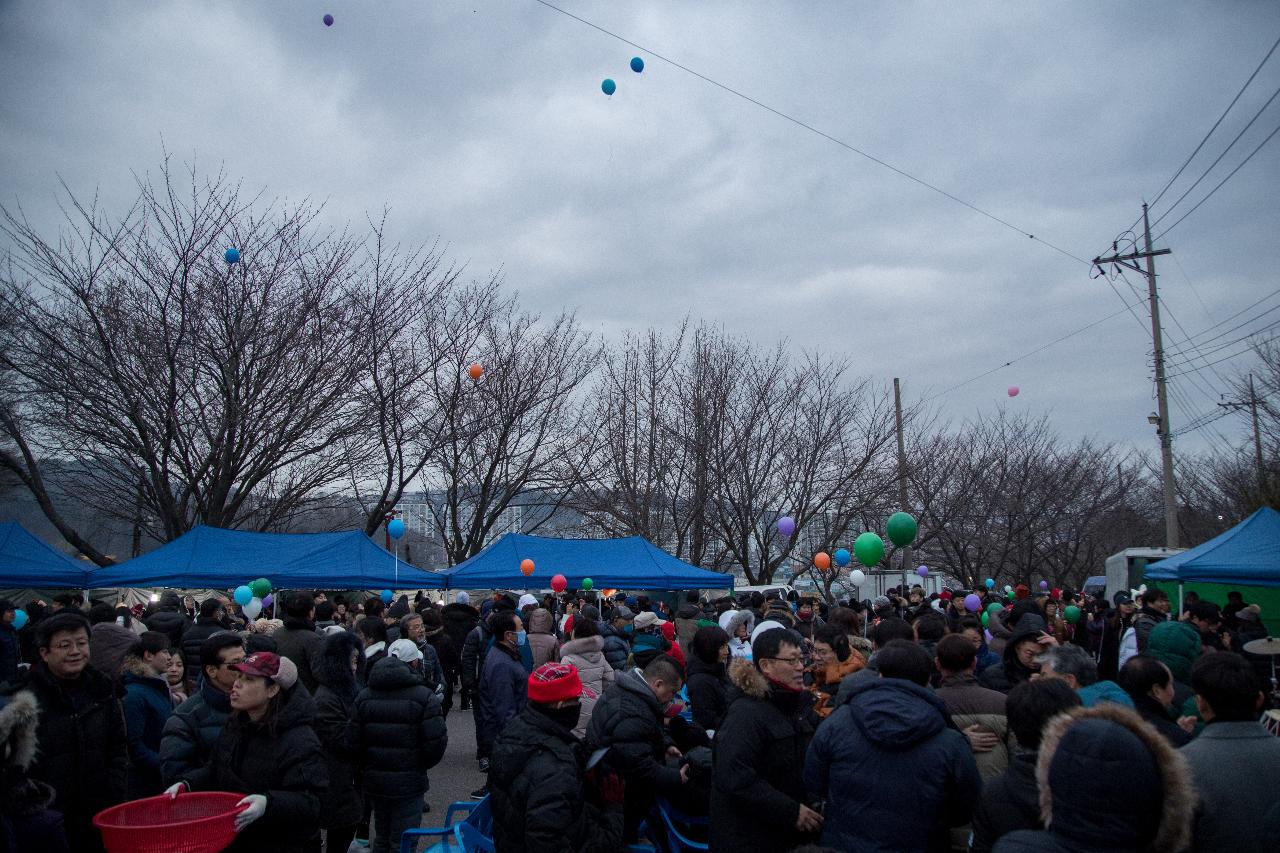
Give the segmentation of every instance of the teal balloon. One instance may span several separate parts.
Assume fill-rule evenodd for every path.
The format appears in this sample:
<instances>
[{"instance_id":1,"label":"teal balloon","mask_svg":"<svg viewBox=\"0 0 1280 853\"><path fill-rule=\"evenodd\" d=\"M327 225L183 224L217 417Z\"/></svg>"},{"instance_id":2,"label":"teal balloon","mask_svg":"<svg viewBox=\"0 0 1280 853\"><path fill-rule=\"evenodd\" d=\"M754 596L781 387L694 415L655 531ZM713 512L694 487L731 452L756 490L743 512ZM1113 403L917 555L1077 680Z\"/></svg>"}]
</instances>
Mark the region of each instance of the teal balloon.
<instances>
[{"instance_id":1,"label":"teal balloon","mask_svg":"<svg viewBox=\"0 0 1280 853\"><path fill-rule=\"evenodd\" d=\"M398 540L405 534L405 523L400 519L394 519L387 523L387 534L393 539Z\"/></svg>"},{"instance_id":2,"label":"teal balloon","mask_svg":"<svg viewBox=\"0 0 1280 853\"><path fill-rule=\"evenodd\" d=\"M1003 605L998 602L993 602L987 606L986 611L988 613L995 613L1003 610Z\"/></svg>"},{"instance_id":3,"label":"teal balloon","mask_svg":"<svg viewBox=\"0 0 1280 853\"><path fill-rule=\"evenodd\" d=\"M989 578L985 580L985 585L988 590L995 588L996 583L993 579Z\"/></svg>"},{"instance_id":4,"label":"teal balloon","mask_svg":"<svg viewBox=\"0 0 1280 853\"><path fill-rule=\"evenodd\" d=\"M860 563L869 568L876 566L883 559L885 551L884 541L876 533L869 531L858 536L854 544L854 553Z\"/></svg>"},{"instance_id":5,"label":"teal balloon","mask_svg":"<svg viewBox=\"0 0 1280 853\"><path fill-rule=\"evenodd\" d=\"M21 630L27 623L29 618L27 612L22 609L17 609L15 612L15 616L12 625L15 630Z\"/></svg>"},{"instance_id":6,"label":"teal balloon","mask_svg":"<svg viewBox=\"0 0 1280 853\"><path fill-rule=\"evenodd\" d=\"M234 590L233 597L235 602L241 606L247 605L253 598L253 592L249 586L245 585L241 585Z\"/></svg>"},{"instance_id":7,"label":"teal balloon","mask_svg":"<svg viewBox=\"0 0 1280 853\"><path fill-rule=\"evenodd\" d=\"M393 599L393 595L392 591L388 589L384 589L380 595L382 601L389 604Z\"/></svg>"},{"instance_id":8,"label":"teal balloon","mask_svg":"<svg viewBox=\"0 0 1280 853\"><path fill-rule=\"evenodd\" d=\"M616 84L614 80L609 78L607 78L602 81L601 88L604 94L611 96L616 92Z\"/></svg>"},{"instance_id":9,"label":"teal balloon","mask_svg":"<svg viewBox=\"0 0 1280 853\"><path fill-rule=\"evenodd\" d=\"M917 524L914 518L906 512L896 512L888 518L886 525L886 531L890 540L899 547L904 547L909 545L915 540L918 530Z\"/></svg>"},{"instance_id":10,"label":"teal balloon","mask_svg":"<svg viewBox=\"0 0 1280 853\"><path fill-rule=\"evenodd\" d=\"M644 62L642 58L638 56L636 56L631 59L630 64L631 70L637 73L641 73L644 68Z\"/></svg>"},{"instance_id":11,"label":"teal balloon","mask_svg":"<svg viewBox=\"0 0 1280 853\"><path fill-rule=\"evenodd\" d=\"M841 548L835 551L833 556L836 564L842 567L847 566L851 560L851 554L847 549Z\"/></svg>"}]
</instances>

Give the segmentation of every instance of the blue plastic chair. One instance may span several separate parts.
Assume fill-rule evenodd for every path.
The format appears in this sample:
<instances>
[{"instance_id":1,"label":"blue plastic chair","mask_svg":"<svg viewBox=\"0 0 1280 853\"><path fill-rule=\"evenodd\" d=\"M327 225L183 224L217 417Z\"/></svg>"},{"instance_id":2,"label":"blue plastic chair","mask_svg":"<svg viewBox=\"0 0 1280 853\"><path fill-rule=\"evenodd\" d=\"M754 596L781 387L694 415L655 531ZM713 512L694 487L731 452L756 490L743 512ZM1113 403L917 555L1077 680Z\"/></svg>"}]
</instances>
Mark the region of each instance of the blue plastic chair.
<instances>
[{"instance_id":1,"label":"blue plastic chair","mask_svg":"<svg viewBox=\"0 0 1280 853\"><path fill-rule=\"evenodd\" d=\"M673 807L665 798L659 797L655 807L667 837L659 841L660 846L664 847L668 853L686 853L686 851L705 851L709 849L709 843L692 839L687 834L690 827L709 827L709 817L688 815Z\"/></svg>"},{"instance_id":2,"label":"blue plastic chair","mask_svg":"<svg viewBox=\"0 0 1280 853\"><path fill-rule=\"evenodd\" d=\"M464 853L495 853L495 844L493 838L484 834L479 827L469 822L461 822L456 828L456 834Z\"/></svg>"},{"instance_id":3,"label":"blue plastic chair","mask_svg":"<svg viewBox=\"0 0 1280 853\"><path fill-rule=\"evenodd\" d=\"M399 849L400 853L414 853L419 841L423 839L438 839L435 844L428 848L427 853L452 853L466 849L458 829L464 823L472 824L486 834L491 835L493 822L488 797L476 802L462 801L451 803L446 810L444 826L408 829L403 833ZM463 820L458 819L465 815Z\"/></svg>"}]
</instances>

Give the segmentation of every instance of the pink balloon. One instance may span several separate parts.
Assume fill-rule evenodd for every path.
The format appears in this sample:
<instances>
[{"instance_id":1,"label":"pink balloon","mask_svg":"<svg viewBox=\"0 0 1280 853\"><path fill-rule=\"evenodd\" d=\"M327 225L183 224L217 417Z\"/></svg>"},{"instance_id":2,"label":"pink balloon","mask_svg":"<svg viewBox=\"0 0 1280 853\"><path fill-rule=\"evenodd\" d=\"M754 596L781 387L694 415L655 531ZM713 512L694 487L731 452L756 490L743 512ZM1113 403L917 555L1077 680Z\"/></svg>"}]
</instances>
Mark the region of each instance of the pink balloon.
<instances>
[{"instance_id":1,"label":"pink balloon","mask_svg":"<svg viewBox=\"0 0 1280 853\"><path fill-rule=\"evenodd\" d=\"M1016 397L1021 392L1018 386L1014 385L1009 387L1007 392L1009 397Z\"/></svg>"}]
</instances>

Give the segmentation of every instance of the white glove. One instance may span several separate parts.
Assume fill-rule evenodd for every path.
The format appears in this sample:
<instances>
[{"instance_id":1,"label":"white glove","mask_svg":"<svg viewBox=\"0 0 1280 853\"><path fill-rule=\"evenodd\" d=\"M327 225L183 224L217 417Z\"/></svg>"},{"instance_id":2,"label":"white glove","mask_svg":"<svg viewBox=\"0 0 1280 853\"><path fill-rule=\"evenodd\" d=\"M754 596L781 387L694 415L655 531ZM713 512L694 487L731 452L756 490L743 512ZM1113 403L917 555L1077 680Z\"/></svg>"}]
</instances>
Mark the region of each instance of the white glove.
<instances>
[{"instance_id":1,"label":"white glove","mask_svg":"<svg viewBox=\"0 0 1280 853\"><path fill-rule=\"evenodd\" d=\"M163 793L171 799L176 799L177 795L188 790L186 784L183 782L177 782L166 789Z\"/></svg>"},{"instance_id":2,"label":"white glove","mask_svg":"<svg viewBox=\"0 0 1280 853\"><path fill-rule=\"evenodd\" d=\"M238 802L237 806L247 805L247 808L236 815L234 823L236 832L241 831L250 824L260 818L265 814L267 799L265 795L254 794L246 796Z\"/></svg>"}]
</instances>

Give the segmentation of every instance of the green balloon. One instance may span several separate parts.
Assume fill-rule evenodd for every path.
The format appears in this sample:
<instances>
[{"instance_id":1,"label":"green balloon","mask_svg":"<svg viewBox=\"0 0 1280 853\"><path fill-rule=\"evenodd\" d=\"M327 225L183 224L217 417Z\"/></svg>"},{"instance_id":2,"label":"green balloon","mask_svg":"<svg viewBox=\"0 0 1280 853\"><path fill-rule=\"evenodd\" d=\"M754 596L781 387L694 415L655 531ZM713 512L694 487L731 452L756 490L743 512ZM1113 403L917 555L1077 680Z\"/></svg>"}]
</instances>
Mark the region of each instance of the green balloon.
<instances>
[{"instance_id":1,"label":"green balloon","mask_svg":"<svg viewBox=\"0 0 1280 853\"><path fill-rule=\"evenodd\" d=\"M1064 616L1067 622L1072 624L1076 624L1080 621L1082 614L1081 608L1074 605L1069 605L1064 610Z\"/></svg>"},{"instance_id":2,"label":"green balloon","mask_svg":"<svg viewBox=\"0 0 1280 853\"><path fill-rule=\"evenodd\" d=\"M897 546L902 547L910 545L917 536L918 528L915 519L907 513L899 511L890 516L886 524L886 531L890 540Z\"/></svg>"},{"instance_id":3,"label":"green balloon","mask_svg":"<svg viewBox=\"0 0 1280 853\"><path fill-rule=\"evenodd\" d=\"M1003 610L1003 605L998 602L994 602L988 605L986 612L991 613L995 613Z\"/></svg>"},{"instance_id":4,"label":"green balloon","mask_svg":"<svg viewBox=\"0 0 1280 853\"><path fill-rule=\"evenodd\" d=\"M584 578L581 584L581 589L590 591L594 586L592 578Z\"/></svg>"},{"instance_id":5,"label":"green balloon","mask_svg":"<svg viewBox=\"0 0 1280 853\"><path fill-rule=\"evenodd\" d=\"M271 582L265 578L261 578L252 581L249 585L255 597L260 598L264 598L271 593L272 589Z\"/></svg>"},{"instance_id":6,"label":"green balloon","mask_svg":"<svg viewBox=\"0 0 1280 853\"><path fill-rule=\"evenodd\" d=\"M885 550L884 541L875 532L867 531L858 536L854 544L854 553L860 563L869 568L876 566L884 556Z\"/></svg>"},{"instance_id":7,"label":"green balloon","mask_svg":"<svg viewBox=\"0 0 1280 853\"><path fill-rule=\"evenodd\" d=\"M1007 595L1008 600L1013 601L1015 600L1016 594L1013 590L1009 590L1006 595Z\"/></svg>"},{"instance_id":8,"label":"green balloon","mask_svg":"<svg viewBox=\"0 0 1280 853\"><path fill-rule=\"evenodd\" d=\"M988 612L983 612L981 615L981 622L984 627L989 626L990 617Z\"/></svg>"}]
</instances>

